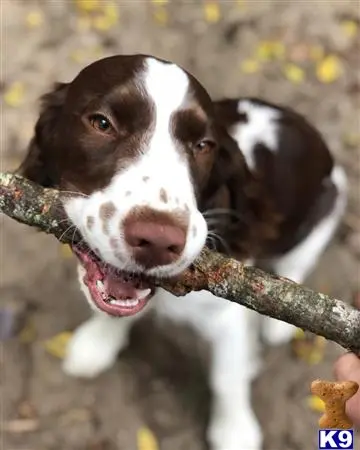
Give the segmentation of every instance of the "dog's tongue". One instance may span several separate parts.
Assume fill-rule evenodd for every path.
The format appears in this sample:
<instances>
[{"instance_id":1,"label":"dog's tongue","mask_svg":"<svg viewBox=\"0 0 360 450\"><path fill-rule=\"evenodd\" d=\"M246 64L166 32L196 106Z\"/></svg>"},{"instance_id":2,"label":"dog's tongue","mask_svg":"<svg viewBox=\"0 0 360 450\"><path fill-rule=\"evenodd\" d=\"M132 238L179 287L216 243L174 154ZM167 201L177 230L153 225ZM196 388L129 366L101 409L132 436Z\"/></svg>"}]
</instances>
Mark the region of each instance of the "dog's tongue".
<instances>
[{"instance_id":1,"label":"dog's tongue","mask_svg":"<svg viewBox=\"0 0 360 450\"><path fill-rule=\"evenodd\" d=\"M112 274L106 274L103 281L107 294L119 300L133 299L137 298L137 289L134 283L128 280L124 280L121 276Z\"/></svg>"}]
</instances>

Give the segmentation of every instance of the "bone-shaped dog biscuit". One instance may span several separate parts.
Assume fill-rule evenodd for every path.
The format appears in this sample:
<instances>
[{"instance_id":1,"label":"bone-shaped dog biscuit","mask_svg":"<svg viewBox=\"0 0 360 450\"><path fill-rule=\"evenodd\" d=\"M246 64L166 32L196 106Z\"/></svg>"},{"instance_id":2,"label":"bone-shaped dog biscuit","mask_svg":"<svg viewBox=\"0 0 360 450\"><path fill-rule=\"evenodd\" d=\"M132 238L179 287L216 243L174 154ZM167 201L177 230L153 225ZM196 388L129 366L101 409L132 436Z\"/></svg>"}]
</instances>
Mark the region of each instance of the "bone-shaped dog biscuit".
<instances>
[{"instance_id":1,"label":"bone-shaped dog biscuit","mask_svg":"<svg viewBox=\"0 0 360 450\"><path fill-rule=\"evenodd\" d=\"M313 395L316 395L324 401L325 405L325 412L319 420L319 427L323 429L349 429L353 427L353 423L347 416L345 411L346 403L359 389L359 384L354 381L348 381L336 382L320 380L316 380L311 383L311 391Z\"/></svg>"}]
</instances>

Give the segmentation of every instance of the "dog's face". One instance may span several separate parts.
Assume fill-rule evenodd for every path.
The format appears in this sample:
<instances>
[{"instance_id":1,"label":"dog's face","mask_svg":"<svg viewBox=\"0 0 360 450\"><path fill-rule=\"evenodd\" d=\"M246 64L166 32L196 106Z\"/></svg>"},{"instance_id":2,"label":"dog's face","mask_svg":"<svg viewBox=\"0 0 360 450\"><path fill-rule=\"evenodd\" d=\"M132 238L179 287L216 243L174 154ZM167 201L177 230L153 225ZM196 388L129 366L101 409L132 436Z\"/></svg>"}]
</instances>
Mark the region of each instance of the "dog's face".
<instances>
[{"instance_id":1,"label":"dog's face","mask_svg":"<svg viewBox=\"0 0 360 450\"><path fill-rule=\"evenodd\" d=\"M65 210L70 220L80 231L89 251L74 250L80 261L80 272L84 290L93 305L107 313L120 316L134 314L142 309L154 290L136 274L142 274L169 277L178 274L191 264L204 246L207 236L207 225L198 207L203 192L207 189L219 146L219 134L213 119L212 102L203 87L189 74L177 66L151 57L137 55L106 58L87 67L69 84L58 85L55 91L45 96L44 107L36 127L36 134L21 169L23 174L44 185L55 186L69 193L63 200Z\"/></svg>"}]
</instances>

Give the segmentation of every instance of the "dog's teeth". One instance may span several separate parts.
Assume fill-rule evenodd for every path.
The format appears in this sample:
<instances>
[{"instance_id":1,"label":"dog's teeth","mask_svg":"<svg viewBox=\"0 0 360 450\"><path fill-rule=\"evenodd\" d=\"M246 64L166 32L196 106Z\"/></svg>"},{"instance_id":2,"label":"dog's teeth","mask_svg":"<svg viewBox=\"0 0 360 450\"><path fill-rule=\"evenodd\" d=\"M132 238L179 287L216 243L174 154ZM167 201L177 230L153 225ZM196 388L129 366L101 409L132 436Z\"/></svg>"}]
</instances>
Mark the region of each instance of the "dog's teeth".
<instances>
[{"instance_id":1,"label":"dog's teeth","mask_svg":"<svg viewBox=\"0 0 360 450\"><path fill-rule=\"evenodd\" d=\"M104 290L104 285L102 281L98 280L96 282L96 287L97 287L99 291L103 292Z\"/></svg>"},{"instance_id":2,"label":"dog's teeth","mask_svg":"<svg viewBox=\"0 0 360 450\"><path fill-rule=\"evenodd\" d=\"M131 307L136 306L139 302L140 301L136 299L122 300L111 299L110 302L110 304L126 307Z\"/></svg>"},{"instance_id":3,"label":"dog's teeth","mask_svg":"<svg viewBox=\"0 0 360 450\"><path fill-rule=\"evenodd\" d=\"M137 298L139 301L144 299L145 298L151 293L151 289L149 288L141 291L140 292Z\"/></svg>"}]
</instances>

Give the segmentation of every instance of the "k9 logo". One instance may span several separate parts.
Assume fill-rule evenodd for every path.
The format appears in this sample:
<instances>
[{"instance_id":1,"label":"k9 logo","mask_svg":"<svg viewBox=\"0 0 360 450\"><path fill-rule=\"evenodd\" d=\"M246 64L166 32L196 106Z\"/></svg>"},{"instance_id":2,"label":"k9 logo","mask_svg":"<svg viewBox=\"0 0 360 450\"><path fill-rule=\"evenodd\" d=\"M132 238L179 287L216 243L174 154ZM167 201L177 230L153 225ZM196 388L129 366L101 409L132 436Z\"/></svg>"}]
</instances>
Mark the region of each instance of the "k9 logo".
<instances>
[{"instance_id":1,"label":"k9 logo","mask_svg":"<svg viewBox=\"0 0 360 450\"><path fill-rule=\"evenodd\" d=\"M336 430L332 429L328 430L321 429L323 430L319 430L319 444L318 449L320 450L337 449L341 449L354 450L354 434L353 430Z\"/></svg>"}]
</instances>

